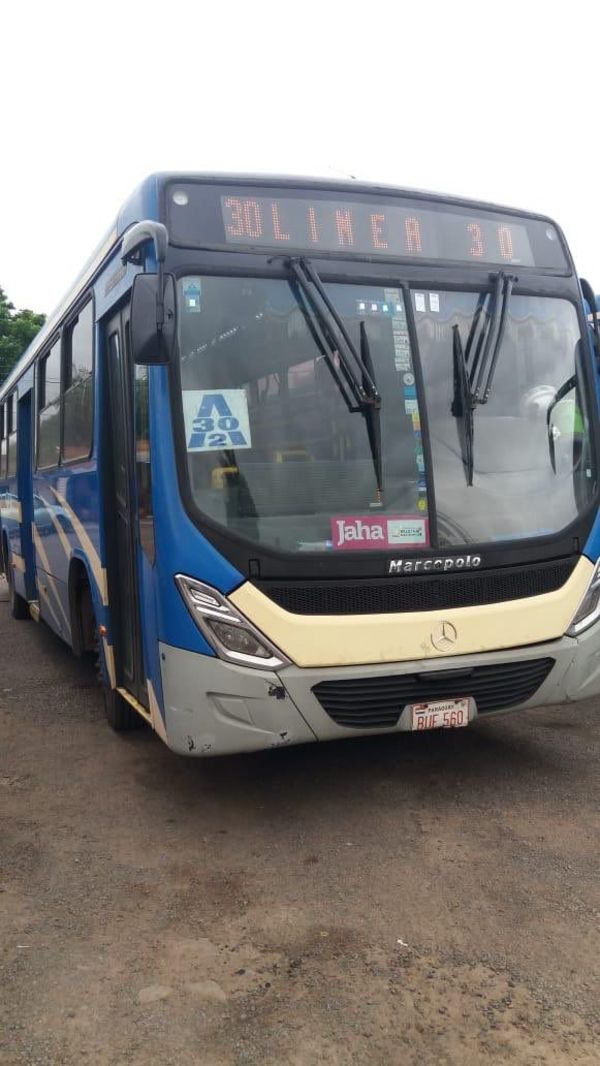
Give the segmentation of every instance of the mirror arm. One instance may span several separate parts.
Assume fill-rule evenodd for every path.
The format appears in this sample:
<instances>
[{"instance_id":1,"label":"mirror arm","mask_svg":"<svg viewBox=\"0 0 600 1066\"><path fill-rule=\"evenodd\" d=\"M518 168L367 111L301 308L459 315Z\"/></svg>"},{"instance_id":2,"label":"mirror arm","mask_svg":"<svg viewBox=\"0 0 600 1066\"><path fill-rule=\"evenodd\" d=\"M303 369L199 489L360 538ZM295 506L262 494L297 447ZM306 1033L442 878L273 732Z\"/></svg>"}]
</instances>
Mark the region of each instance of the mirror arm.
<instances>
[{"instance_id":1,"label":"mirror arm","mask_svg":"<svg viewBox=\"0 0 600 1066\"><path fill-rule=\"evenodd\" d=\"M165 320L164 301L164 286L163 263L162 259L158 261L158 288L156 300L156 319L157 331L162 335Z\"/></svg>"},{"instance_id":2,"label":"mirror arm","mask_svg":"<svg viewBox=\"0 0 600 1066\"><path fill-rule=\"evenodd\" d=\"M148 220L137 223L127 230L123 237L121 252L121 263L133 262L138 264L141 260L141 254L143 247L152 240L157 263L165 260L168 243L168 232L166 226L153 220Z\"/></svg>"}]
</instances>

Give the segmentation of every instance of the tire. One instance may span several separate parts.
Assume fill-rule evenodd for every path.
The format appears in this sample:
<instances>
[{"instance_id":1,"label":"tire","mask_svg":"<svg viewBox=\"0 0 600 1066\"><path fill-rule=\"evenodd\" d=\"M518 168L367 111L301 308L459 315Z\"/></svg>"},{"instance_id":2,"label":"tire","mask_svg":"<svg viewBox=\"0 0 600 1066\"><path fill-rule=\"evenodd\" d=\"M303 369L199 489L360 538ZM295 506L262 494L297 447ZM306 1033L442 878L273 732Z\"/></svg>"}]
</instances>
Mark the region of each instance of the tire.
<instances>
[{"instance_id":1,"label":"tire","mask_svg":"<svg viewBox=\"0 0 600 1066\"><path fill-rule=\"evenodd\" d=\"M117 690L108 688L105 684L103 692L104 696L105 713L109 725L117 733L127 732L139 728L142 724L142 718L121 695Z\"/></svg>"},{"instance_id":2,"label":"tire","mask_svg":"<svg viewBox=\"0 0 600 1066\"><path fill-rule=\"evenodd\" d=\"M87 654L98 655L98 647L95 615L89 582L85 578L79 586L79 595L77 599L78 611L79 646L80 654Z\"/></svg>"},{"instance_id":3,"label":"tire","mask_svg":"<svg viewBox=\"0 0 600 1066\"><path fill-rule=\"evenodd\" d=\"M29 619L30 615L29 608L27 601L16 592L14 584L14 571L7 554L6 573L9 591L9 605L11 617L17 620L24 620Z\"/></svg>"},{"instance_id":4,"label":"tire","mask_svg":"<svg viewBox=\"0 0 600 1066\"><path fill-rule=\"evenodd\" d=\"M112 689L106 681L102 666L102 654L90 590L87 580L81 589L79 603L81 614L81 621L82 643L87 652L88 641L92 650L98 683L102 687L105 712L106 719L111 729L118 733L123 733L139 728L142 723L141 717L116 689Z\"/></svg>"}]
</instances>

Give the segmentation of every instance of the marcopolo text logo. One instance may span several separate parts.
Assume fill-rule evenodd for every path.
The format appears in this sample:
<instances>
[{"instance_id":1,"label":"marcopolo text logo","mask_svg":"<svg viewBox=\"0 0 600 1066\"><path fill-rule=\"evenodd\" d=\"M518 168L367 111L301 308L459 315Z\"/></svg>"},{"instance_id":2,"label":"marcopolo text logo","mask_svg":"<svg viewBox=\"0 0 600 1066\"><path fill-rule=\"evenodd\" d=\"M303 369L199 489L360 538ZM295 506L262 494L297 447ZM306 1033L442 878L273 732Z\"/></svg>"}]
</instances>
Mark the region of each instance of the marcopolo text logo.
<instances>
[{"instance_id":1,"label":"marcopolo text logo","mask_svg":"<svg viewBox=\"0 0 600 1066\"><path fill-rule=\"evenodd\" d=\"M466 569L475 569L480 567L482 563L482 557L478 555L465 555L467 556L445 557L422 559L401 559L391 560L388 565L388 574L410 574L428 572L445 572Z\"/></svg>"},{"instance_id":2,"label":"marcopolo text logo","mask_svg":"<svg viewBox=\"0 0 600 1066\"><path fill-rule=\"evenodd\" d=\"M198 452L225 449L251 449L251 439L248 408L245 389L228 389L219 391L199 390L187 390L183 392L184 415L187 452Z\"/></svg>"}]
</instances>

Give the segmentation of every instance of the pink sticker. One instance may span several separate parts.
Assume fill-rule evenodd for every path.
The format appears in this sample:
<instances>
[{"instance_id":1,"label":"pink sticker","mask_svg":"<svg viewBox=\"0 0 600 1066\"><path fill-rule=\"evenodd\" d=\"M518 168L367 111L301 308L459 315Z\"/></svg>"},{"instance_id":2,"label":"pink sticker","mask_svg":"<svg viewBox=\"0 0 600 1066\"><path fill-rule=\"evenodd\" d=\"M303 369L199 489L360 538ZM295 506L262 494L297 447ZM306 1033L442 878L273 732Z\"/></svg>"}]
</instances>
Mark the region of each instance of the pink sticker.
<instances>
[{"instance_id":1,"label":"pink sticker","mask_svg":"<svg viewBox=\"0 0 600 1066\"><path fill-rule=\"evenodd\" d=\"M379 550L401 546L407 547L427 546L429 542L428 520L424 517L405 515L379 515L333 517L331 521L332 537L334 549L349 550Z\"/></svg>"}]
</instances>

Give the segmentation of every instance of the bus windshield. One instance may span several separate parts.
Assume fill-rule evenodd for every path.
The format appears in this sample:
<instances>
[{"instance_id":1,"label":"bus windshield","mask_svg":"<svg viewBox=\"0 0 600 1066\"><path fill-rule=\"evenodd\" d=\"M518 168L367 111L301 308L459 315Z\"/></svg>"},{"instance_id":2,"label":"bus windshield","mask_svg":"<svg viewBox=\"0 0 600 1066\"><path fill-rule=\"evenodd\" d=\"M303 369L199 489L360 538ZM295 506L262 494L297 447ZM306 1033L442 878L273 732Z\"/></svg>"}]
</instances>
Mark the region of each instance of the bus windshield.
<instances>
[{"instance_id":1,"label":"bus windshield","mask_svg":"<svg viewBox=\"0 0 600 1066\"><path fill-rule=\"evenodd\" d=\"M459 421L453 414L455 387L452 355L454 326L465 339L472 335L470 366L481 356L490 323L489 301L479 293L443 292L428 295L424 303L413 293L419 350L422 362L429 425L440 544L449 544L497 541L548 535L562 530L589 506L596 493L596 478L582 375L581 339L575 306L565 299L512 295L489 399L473 411L473 478L470 486L466 474ZM574 385L565 394L565 384Z\"/></svg>"},{"instance_id":2,"label":"bus windshield","mask_svg":"<svg viewBox=\"0 0 600 1066\"><path fill-rule=\"evenodd\" d=\"M406 307L404 289L352 283L325 283L326 292L358 351L366 333L374 379L381 397L380 426L381 489L377 481L366 413L350 410L339 381L339 367L319 342L319 327L295 286L281 279L187 276L178 281L180 370L187 473L193 503L207 517L238 536L286 552L365 550L398 551L528 537L556 532L569 524L593 500L596 479L579 364L579 328L574 305L562 299L512 295L490 400L474 413L473 484L465 476L461 424L454 412L453 328L457 325L466 341L475 316L482 332L490 315L484 296L479 292L411 291L412 308ZM406 316L413 311L419 350L414 351ZM433 488L438 536L432 537ZM574 386L551 406L572 377Z\"/></svg>"}]
</instances>

